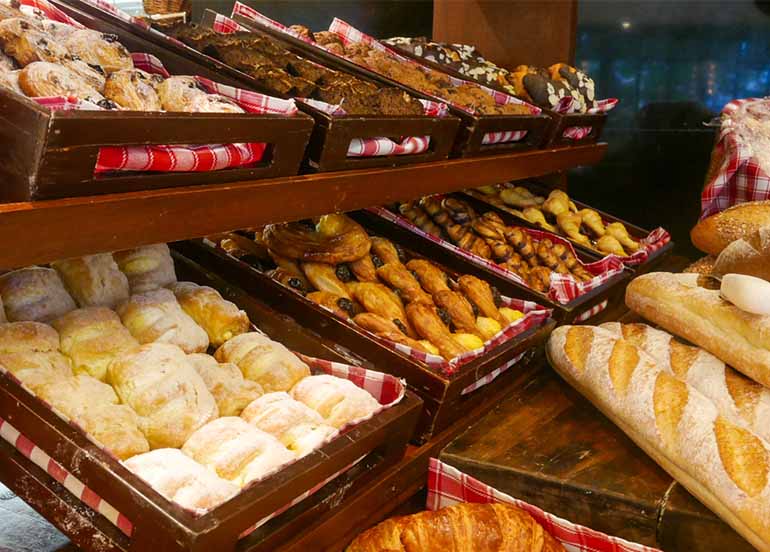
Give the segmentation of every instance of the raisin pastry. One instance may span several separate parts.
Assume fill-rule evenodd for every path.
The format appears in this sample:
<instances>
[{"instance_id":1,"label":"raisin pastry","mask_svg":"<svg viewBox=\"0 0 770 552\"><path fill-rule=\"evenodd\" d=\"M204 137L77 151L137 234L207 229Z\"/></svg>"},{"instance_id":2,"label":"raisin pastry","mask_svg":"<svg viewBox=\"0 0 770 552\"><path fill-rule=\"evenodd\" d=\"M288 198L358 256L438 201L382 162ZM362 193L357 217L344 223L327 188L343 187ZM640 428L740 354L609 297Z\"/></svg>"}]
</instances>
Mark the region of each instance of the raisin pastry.
<instances>
[{"instance_id":1,"label":"raisin pastry","mask_svg":"<svg viewBox=\"0 0 770 552\"><path fill-rule=\"evenodd\" d=\"M104 96L111 100L124 109L136 111L162 111L161 102L155 88L163 80L158 76L149 74L139 69L127 69L111 73L107 79L104 88Z\"/></svg>"},{"instance_id":2,"label":"raisin pastry","mask_svg":"<svg viewBox=\"0 0 770 552\"><path fill-rule=\"evenodd\" d=\"M34 62L41 61L56 62L66 59L69 53L66 47L55 40L51 36L35 27L34 23L27 19L13 18L0 21L0 47L5 53L16 61L22 67Z\"/></svg>"},{"instance_id":3,"label":"raisin pastry","mask_svg":"<svg viewBox=\"0 0 770 552\"><path fill-rule=\"evenodd\" d=\"M201 113L245 113L245 111L233 101L223 96L216 94L205 94L201 96L194 96L189 105L190 111Z\"/></svg>"},{"instance_id":4,"label":"raisin pastry","mask_svg":"<svg viewBox=\"0 0 770 552\"><path fill-rule=\"evenodd\" d=\"M63 44L64 41L74 32L78 30L77 28L67 24L47 19L40 22L42 30L50 35L57 41Z\"/></svg>"},{"instance_id":5,"label":"raisin pastry","mask_svg":"<svg viewBox=\"0 0 770 552\"><path fill-rule=\"evenodd\" d=\"M47 62L34 62L22 69L19 75L19 84L23 92L29 97L72 96L98 104L104 101L104 97L83 78L63 65Z\"/></svg>"},{"instance_id":6,"label":"raisin pastry","mask_svg":"<svg viewBox=\"0 0 770 552\"><path fill-rule=\"evenodd\" d=\"M24 91L21 88L19 82L19 77L20 71L0 72L0 88L4 88L12 91L22 95L25 95Z\"/></svg>"},{"instance_id":7,"label":"raisin pastry","mask_svg":"<svg viewBox=\"0 0 770 552\"><path fill-rule=\"evenodd\" d=\"M194 77L190 76L174 76L164 80L156 89L162 108L167 111L184 112L193 112L192 105L194 99L202 96L206 96L206 92L202 89Z\"/></svg>"},{"instance_id":8,"label":"raisin pastry","mask_svg":"<svg viewBox=\"0 0 770 552\"><path fill-rule=\"evenodd\" d=\"M106 80L104 72L100 66L96 65L90 65L79 59L73 56L71 59L62 60L61 64L69 69L80 77L90 86L96 90L103 95Z\"/></svg>"},{"instance_id":9,"label":"raisin pastry","mask_svg":"<svg viewBox=\"0 0 770 552\"><path fill-rule=\"evenodd\" d=\"M105 34L89 29L79 29L68 35L64 43L69 52L89 64L100 66L108 74L121 70L134 68L130 53L118 40L117 36Z\"/></svg>"}]
</instances>

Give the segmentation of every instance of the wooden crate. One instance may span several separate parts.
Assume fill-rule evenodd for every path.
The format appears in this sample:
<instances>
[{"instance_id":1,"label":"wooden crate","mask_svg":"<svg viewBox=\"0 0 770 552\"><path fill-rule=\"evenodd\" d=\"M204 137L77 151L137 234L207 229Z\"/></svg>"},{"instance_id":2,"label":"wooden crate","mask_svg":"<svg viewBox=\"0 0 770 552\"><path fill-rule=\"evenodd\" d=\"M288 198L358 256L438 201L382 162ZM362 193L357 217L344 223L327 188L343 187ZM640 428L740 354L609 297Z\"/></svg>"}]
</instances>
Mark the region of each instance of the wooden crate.
<instances>
[{"instance_id":1,"label":"wooden crate","mask_svg":"<svg viewBox=\"0 0 770 552\"><path fill-rule=\"evenodd\" d=\"M86 550L138 550L197 551L272 550L282 535L300 530L307 522L307 511L320 512L328 508L320 498L299 504L239 543L239 535L259 520L271 514L340 470L362 458L354 469L341 475L326 492L335 489L334 485L360 485L402 458L422 405L410 391L400 403L355 426L338 438L266 479L251 486L229 501L201 516L196 516L165 499L77 429L60 418L40 401L7 376L0 376L0 416L56 460L64 468L130 520L134 528L130 538L63 490L57 483L6 443L2 443L0 479L75 542ZM234 301L249 314L251 320L272 337L301 352L325 357L331 360L346 361L322 341L253 298L190 261L175 254L178 277L219 288L225 297Z\"/></svg>"}]
</instances>

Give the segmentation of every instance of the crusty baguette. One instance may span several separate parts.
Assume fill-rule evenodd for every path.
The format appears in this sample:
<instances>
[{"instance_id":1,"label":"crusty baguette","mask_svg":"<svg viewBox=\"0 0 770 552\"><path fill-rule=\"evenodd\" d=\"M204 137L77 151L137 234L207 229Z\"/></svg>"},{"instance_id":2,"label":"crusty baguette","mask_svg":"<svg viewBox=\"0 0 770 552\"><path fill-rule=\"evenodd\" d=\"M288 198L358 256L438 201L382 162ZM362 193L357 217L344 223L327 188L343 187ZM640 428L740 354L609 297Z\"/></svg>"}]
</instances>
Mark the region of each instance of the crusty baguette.
<instances>
[{"instance_id":1,"label":"crusty baguette","mask_svg":"<svg viewBox=\"0 0 770 552\"><path fill-rule=\"evenodd\" d=\"M589 326L563 326L553 332L546 349L552 365L563 377L615 423L638 445L688 490L730 525L753 545L761 550L770 551L770 445L750 431L727 420L711 401L693 387L662 370L651 357L639 348L603 329Z\"/></svg>"},{"instance_id":2,"label":"crusty baguette","mask_svg":"<svg viewBox=\"0 0 770 552\"><path fill-rule=\"evenodd\" d=\"M720 254L715 263L712 272L720 276L731 273L750 275L770 281L770 225L758 230L744 239L737 240L728 245Z\"/></svg>"},{"instance_id":3,"label":"crusty baguette","mask_svg":"<svg viewBox=\"0 0 770 552\"><path fill-rule=\"evenodd\" d=\"M766 200L738 204L702 220L691 230L691 238L694 245L700 250L712 255L717 255L731 243L736 240L745 238L762 227L770 224L770 201Z\"/></svg>"},{"instance_id":4,"label":"crusty baguette","mask_svg":"<svg viewBox=\"0 0 770 552\"><path fill-rule=\"evenodd\" d=\"M623 324L616 322L609 322L600 326L643 350L653 358L660 368L693 386L711 400L723 415L735 423L743 425L770 443L770 390L737 372L716 357L702 349L684 344L665 331L659 330L645 324Z\"/></svg>"},{"instance_id":5,"label":"crusty baguette","mask_svg":"<svg viewBox=\"0 0 770 552\"><path fill-rule=\"evenodd\" d=\"M766 387L770 387L770 316L761 316L744 312L721 298L719 291L706 289L698 285L699 276L695 274L651 273L635 278L626 290L626 304L630 309L667 330L705 349L737 370Z\"/></svg>"}]
</instances>

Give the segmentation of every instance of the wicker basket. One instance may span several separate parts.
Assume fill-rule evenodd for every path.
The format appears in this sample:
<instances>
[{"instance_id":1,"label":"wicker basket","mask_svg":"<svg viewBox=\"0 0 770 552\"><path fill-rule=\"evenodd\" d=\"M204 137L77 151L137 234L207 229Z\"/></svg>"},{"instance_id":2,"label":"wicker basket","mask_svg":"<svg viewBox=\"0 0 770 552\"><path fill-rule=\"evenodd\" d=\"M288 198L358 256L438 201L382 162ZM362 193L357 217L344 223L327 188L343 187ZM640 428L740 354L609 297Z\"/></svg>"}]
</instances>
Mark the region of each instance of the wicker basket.
<instances>
[{"instance_id":1,"label":"wicker basket","mask_svg":"<svg viewBox=\"0 0 770 552\"><path fill-rule=\"evenodd\" d=\"M181 13L186 13L188 16L188 20L191 12L191 0L143 0L144 11L148 14L153 15L158 14Z\"/></svg>"}]
</instances>

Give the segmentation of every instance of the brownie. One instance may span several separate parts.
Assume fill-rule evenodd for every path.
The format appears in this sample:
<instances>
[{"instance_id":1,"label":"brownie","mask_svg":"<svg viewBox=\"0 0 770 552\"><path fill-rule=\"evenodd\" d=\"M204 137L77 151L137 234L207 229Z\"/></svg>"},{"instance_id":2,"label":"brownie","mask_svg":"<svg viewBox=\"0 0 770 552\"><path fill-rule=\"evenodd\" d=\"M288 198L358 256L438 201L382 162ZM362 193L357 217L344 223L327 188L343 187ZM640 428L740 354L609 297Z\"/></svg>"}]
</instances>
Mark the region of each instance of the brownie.
<instances>
[{"instance_id":1,"label":"brownie","mask_svg":"<svg viewBox=\"0 0 770 552\"><path fill-rule=\"evenodd\" d=\"M419 116L424 114L424 108L421 102L400 89L394 88L384 88L379 91L377 95L379 110L383 115L402 116Z\"/></svg>"}]
</instances>

